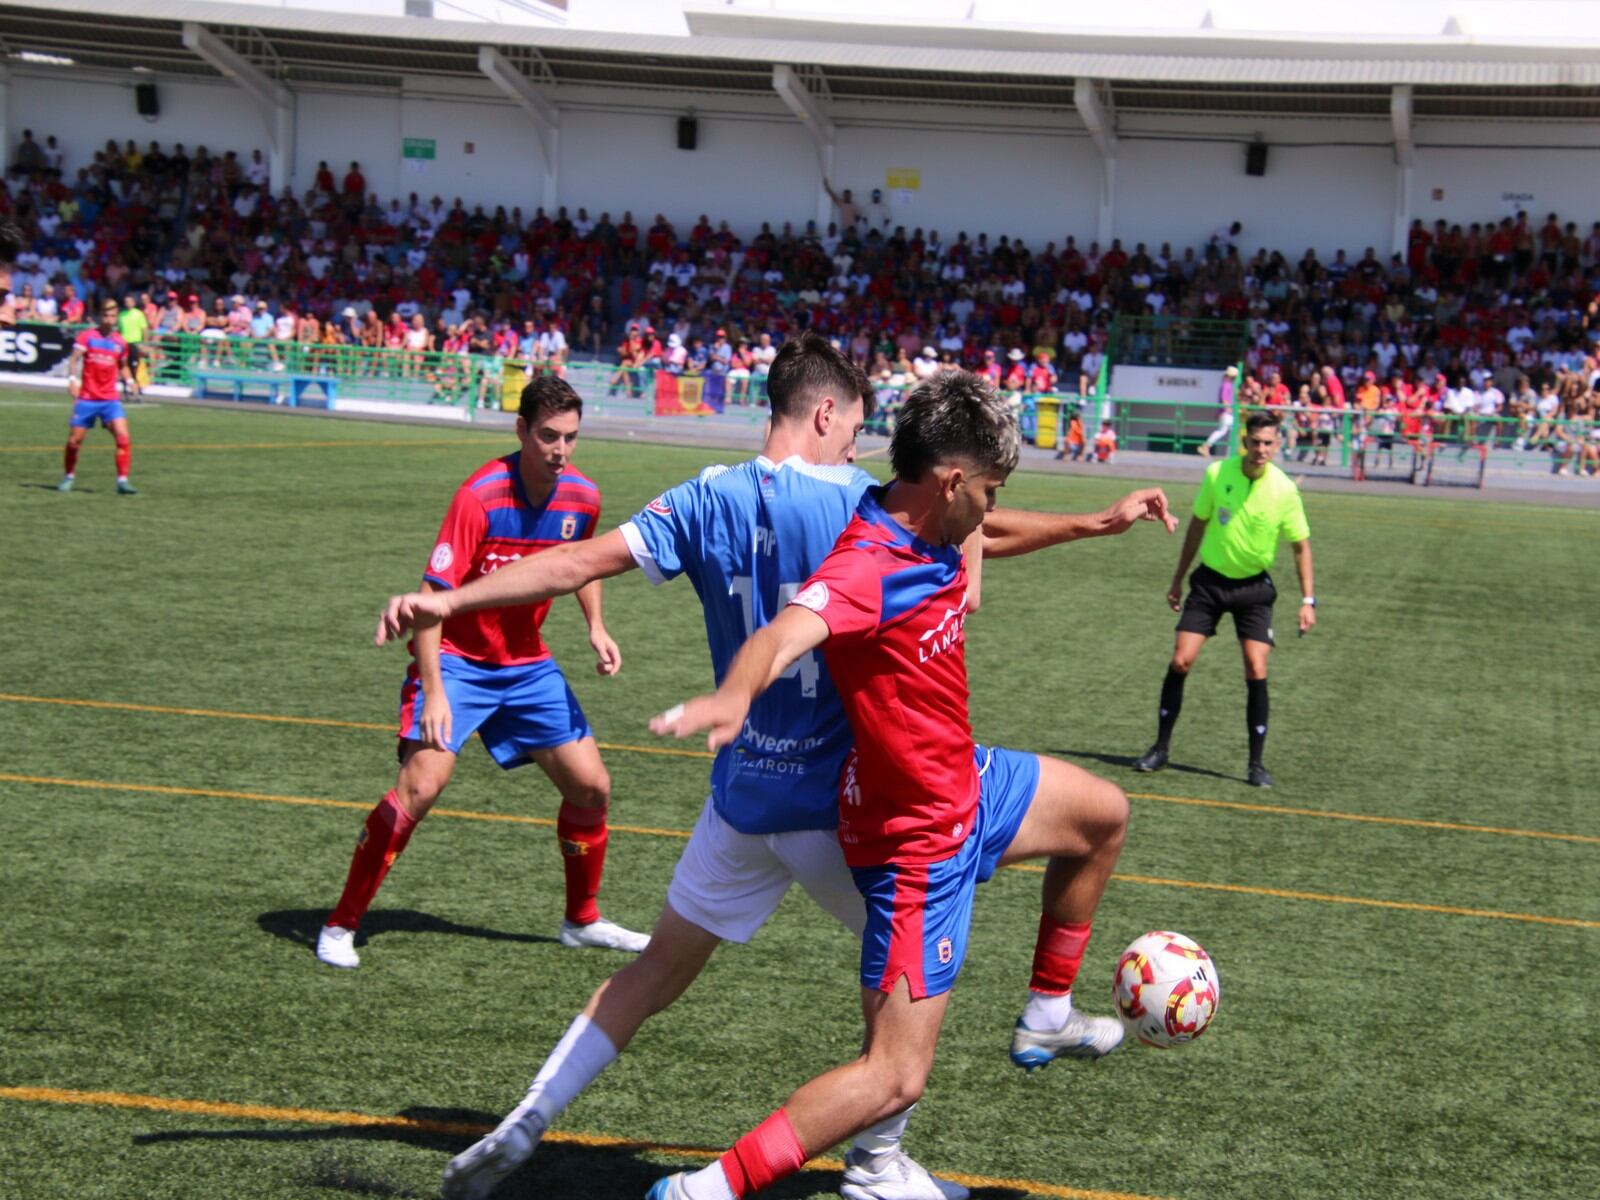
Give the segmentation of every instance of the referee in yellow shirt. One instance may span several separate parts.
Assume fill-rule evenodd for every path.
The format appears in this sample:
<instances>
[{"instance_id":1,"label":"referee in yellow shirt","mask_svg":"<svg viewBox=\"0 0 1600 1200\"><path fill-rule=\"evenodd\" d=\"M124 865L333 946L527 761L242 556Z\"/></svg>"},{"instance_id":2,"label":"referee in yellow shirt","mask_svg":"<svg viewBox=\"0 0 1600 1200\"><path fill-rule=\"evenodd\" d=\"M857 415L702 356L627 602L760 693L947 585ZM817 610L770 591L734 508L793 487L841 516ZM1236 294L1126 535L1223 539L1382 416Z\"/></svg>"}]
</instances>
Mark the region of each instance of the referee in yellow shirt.
<instances>
[{"instance_id":1,"label":"referee in yellow shirt","mask_svg":"<svg viewBox=\"0 0 1600 1200\"><path fill-rule=\"evenodd\" d=\"M1271 787L1273 781L1262 762L1269 712L1267 664L1274 643L1273 614L1276 590L1268 571L1276 555L1280 535L1291 543L1302 596L1297 619L1301 636L1316 624L1312 558L1308 527L1298 486L1273 462L1281 444L1277 418L1259 411L1245 421L1244 455L1231 455L1207 467L1166 601L1180 614L1173 655L1161 690L1157 741L1134 765L1141 772L1157 771L1167 765L1169 740L1181 710L1184 683L1207 638L1216 633L1221 615L1232 614L1244 661L1249 752L1247 779L1252 786ZM1188 598L1183 597L1183 580L1198 551L1201 564L1189 578Z\"/></svg>"}]
</instances>

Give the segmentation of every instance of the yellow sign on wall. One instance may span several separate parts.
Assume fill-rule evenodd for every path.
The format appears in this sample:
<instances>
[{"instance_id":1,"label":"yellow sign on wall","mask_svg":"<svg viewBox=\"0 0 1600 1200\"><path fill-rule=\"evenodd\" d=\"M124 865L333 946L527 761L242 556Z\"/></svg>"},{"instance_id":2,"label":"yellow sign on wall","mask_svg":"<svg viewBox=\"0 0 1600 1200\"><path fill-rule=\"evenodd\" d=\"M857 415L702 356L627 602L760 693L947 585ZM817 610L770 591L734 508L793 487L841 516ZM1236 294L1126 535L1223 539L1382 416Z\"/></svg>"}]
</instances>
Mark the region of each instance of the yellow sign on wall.
<instances>
[{"instance_id":1,"label":"yellow sign on wall","mask_svg":"<svg viewBox=\"0 0 1600 1200\"><path fill-rule=\"evenodd\" d=\"M887 168L886 173L886 189L890 191L912 191L919 190L921 178L920 169L912 168Z\"/></svg>"}]
</instances>

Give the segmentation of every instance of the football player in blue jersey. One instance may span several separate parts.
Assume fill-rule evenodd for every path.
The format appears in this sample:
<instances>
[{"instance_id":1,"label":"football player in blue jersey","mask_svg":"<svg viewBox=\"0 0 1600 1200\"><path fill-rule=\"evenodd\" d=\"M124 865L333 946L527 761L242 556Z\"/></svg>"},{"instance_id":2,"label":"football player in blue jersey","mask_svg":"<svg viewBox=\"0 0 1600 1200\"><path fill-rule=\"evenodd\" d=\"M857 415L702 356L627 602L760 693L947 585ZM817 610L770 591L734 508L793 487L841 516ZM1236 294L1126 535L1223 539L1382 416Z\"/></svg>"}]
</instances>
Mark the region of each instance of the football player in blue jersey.
<instances>
[{"instance_id":1,"label":"football player in blue jersey","mask_svg":"<svg viewBox=\"0 0 1600 1200\"><path fill-rule=\"evenodd\" d=\"M445 1197L482 1197L529 1156L553 1120L624 1048L647 1018L671 1004L698 975L721 940L748 942L795 882L859 939L866 915L836 840L838 778L852 735L826 669L814 658L797 662L754 709L742 737L715 758L709 797L677 867L650 943L638 959L602 984L546 1061L524 1097L491 1134L452 1160L445 1173ZM771 619L827 554L874 478L850 465L873 392L866 377L823 338L806 333L784 345L767 379L772 422L761 456L734 467L713 467L664 493L621 527L561 553L530 557L453 591L412 594L391 599L378 629L379 643L460 612L523 603L529 595L555 596L637 567L655 584L687 574L703 604L708 643L718 681L744 639ZM966 1188L932 1176L899 1149L908 1111L862 1133L849 1155L842 1194L855 1200L949 1200L969 1195Z\"/></svg>"}]
</instances>

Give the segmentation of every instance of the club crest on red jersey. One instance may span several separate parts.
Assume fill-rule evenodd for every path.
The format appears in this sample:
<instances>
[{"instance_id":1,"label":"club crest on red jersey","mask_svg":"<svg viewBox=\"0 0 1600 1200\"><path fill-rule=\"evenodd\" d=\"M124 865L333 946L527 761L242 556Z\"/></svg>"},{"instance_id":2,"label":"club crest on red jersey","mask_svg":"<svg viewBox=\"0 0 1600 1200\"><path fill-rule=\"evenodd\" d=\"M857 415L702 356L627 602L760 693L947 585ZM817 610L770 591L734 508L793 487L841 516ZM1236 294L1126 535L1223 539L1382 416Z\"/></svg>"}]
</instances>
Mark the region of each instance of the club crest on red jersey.
<instances>
[{"instance_id":1,"label":"club crest on red jersey","mask_svg":"<svg viewBox=\"0 0 1600 1200\"><path fill-rule=\"evenodd\" d=\"M429 559L430 568L437 572L447 571L454 562L454 554L452 546L447 542L440 542L435 547Z\"/></svg>"},{"instance_id":2,"label":"club crest on red jersey","mask_svg":"<svg viewBox=\"0 0 1600 1200\"><path fill-rule=\"evenodd\" d=\"M815 581L803 589L793 597L791 603L814 612L820 613L827 605L829 601L829 591L827 585L821 581Z\"/></svg>"},{"instance_id":3,"label":"club crest on red jersey","mask_svg":"<svg viewBox=\"0 0 1600 1200\"><path fill-rule=\"evenodd\" d=\"M576 515L567 515L563 517L560 528L560 535L563 540L570 540L575 534L577 530L577 519Z\"/></svg>"}]
</instances>

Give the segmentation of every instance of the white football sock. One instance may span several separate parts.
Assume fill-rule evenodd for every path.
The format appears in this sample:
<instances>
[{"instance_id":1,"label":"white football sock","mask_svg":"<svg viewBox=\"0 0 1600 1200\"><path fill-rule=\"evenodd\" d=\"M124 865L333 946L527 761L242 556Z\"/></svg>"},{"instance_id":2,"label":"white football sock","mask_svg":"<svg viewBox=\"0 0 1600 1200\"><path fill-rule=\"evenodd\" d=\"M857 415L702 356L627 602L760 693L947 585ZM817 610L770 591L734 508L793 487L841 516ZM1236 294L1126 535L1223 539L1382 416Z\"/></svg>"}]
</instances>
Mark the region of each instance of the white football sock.
<instances>
[{"instance_id":1,"label":"white football sock","mask_svg":"<svg viewBox=\"0 0 1600 1200\"><path fill-rule=\"evenodd\" d=\"M714 1161L710 1165L683 1178L682 1185L684 1193L690 1200L739 1200L728 1181L719 1161Z\"/></svg>"},{"instance_id":2,"label":"white football sock","mask_svg":"<svg viewBox=\"0 0 1600 1200\"><path fill-rule=\"evenodd\" d=\"M563 1110L617 1057L618 1053L607 1034L581 1014L572 1023L564 1036L548 1057L513 1113L519 1118L529 1112L536 1112L548 1127Z\"/></svg>"},{"instance_id":3,"label":"white football sock","mask_svg":"<svg viewBox=\"0 0 1600 1200\"><path fill-rule=\"evenodd\" d=\"M1034 1032L1051 1032L1059 1030L1065 1026L1073 1011L1071 992L1058 995L1030 990L1028 999L1021 1018L1024 1026Z\"/></svg>"},{"instance_id":4,"label":"white football sock","mask_svg":"<svg viewBox=\"0 0 1600 1200\"><path fill-rule=\"evenodd\" d=\"M882 1121L861 1132L854 1140L854 1147L863 1155L874 1161L897 1150L902 1139L910 1117L916 1105L912 1104L901 1112Z\"/></svg>"}]
</instances>

